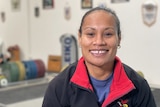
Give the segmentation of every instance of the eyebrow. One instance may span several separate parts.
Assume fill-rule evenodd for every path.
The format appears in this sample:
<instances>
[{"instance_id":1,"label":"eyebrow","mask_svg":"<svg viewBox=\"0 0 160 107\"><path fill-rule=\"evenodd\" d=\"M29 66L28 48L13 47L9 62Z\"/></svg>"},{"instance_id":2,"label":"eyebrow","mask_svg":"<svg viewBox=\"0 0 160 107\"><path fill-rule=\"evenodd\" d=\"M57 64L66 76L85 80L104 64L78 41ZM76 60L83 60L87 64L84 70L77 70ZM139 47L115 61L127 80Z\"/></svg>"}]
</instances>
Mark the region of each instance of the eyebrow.
<instances>
[{"instance_id":1,"label":"eyebrow","mask_svg":"<svg viewBox=\"0 0 160 107\"><path fill-rule=\"evenodd\" d=\"M85 27L84 30L89 29L96 30L96 28L92 27ZM108 27L103 30L107 30L110 29L115 30L115 28L113 27Z\"/></svg>"}]
</instances>

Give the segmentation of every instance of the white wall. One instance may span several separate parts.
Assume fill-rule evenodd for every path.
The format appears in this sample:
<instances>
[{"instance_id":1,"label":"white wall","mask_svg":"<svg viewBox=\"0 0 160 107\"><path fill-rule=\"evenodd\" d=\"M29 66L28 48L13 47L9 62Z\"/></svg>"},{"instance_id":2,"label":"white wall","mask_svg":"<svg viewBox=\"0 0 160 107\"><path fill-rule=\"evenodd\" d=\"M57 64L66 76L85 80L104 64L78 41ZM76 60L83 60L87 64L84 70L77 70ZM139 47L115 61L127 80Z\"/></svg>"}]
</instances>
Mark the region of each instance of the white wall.
<instances>
[{"instance_id":1,"label":"white wall","mask_svg":"<svg viewBox=\"0 0 160 107\"><path fill-rule=\"evenodd\" d=\"M29 41L28 36L29 32L28 31L28 12L27 14L28 9L27 5L26 0L22 0L21 3L21 10L19 11L13 11L11 8L11 2L7 0L0 0L0 12L5 12L6 20L5 22L0 21L0 37L2 37L3 38L5 43L4 44L6 48L11 45L13 45L18 44L22 50L22 57L27 57L23 54L27 54L29 53L29 49L28 44L29 44L28 39Z\"/></svg>"},{"instance_id":2,"label":"white wall","mask_svg":"<svg viewBox=\"0 0 160 107\"><path fill-rule=\"evenodd\" d=\"M122 41L121 48L118 53L118 54L124 62L128 64L134 68L136 70L141 70L144 74L147 79L151 85L160 85L160 79L158 75L160 74L159 71L158 66L160 66L159 59L160 61L160 48L158 47L160 44L159 39L160 41L160 35L159 37L160 29L159 31L160 23L159 17L160 19L159 8L158 9L158 10L156 23L153 26L149 27L144 24L142 18L141 8L142 4L145 0L140 1L138 0L130 0L130 3L126 5L114 5L110 6L115 9L117 12L120 18L122 25L122 33L123 37ZM158 3L158 7L160 3L160 1L158 0L154 0Z\"/></svg>"},{"instance_id":3,"label":"white wall","mask_svg":"<svg viewBox=\"0 0 160 107\"><path fill-rule=\"evenodd\" d=\"M11 9L11 5L10 1L6 0L0 0L0 12L5 10L7 18L5 23L0 22L0 36L4 39L6 47L10 45L18 44L21 48L23 53L23 59L27 60L31 58L35 59L36 58L42 58L47 66L47 59L49 54L60 55L61 53L61 45L59 40L61 36L65 33L71 33L77 37L77 33L80 23L82 16L88 9L81 9L81 4L80 0L59 0L54 0L54 9L42 9L42 0L21 0L21 10L18 12L13 12ZM110 3L110 0L93 0L93 6L95 7L100 2L106 2L107 6L113 8L119 16L121 23L122 33L123 39L122 37L121 47L118 51L118 55L124 63L128 64L136 70L140 70L144 73L145 77L149 82L149 83L154 84L160 86L159 70L160 50L158 47L160 38L159 34L160 32L159 27L160 29L159 11L158 11L156 23L153 26L149 27L144 24L142 18L141 8L142 4L145 0L131 0L127 3L114 4ZM71 19L67 21L64 17L64 8L67 1L71 8ZM40 16L35 18L34 14L34 8L38 6L40 9ZM160 2L159 0L155 0L159 6Z\"/></svg>"}]
</instances>

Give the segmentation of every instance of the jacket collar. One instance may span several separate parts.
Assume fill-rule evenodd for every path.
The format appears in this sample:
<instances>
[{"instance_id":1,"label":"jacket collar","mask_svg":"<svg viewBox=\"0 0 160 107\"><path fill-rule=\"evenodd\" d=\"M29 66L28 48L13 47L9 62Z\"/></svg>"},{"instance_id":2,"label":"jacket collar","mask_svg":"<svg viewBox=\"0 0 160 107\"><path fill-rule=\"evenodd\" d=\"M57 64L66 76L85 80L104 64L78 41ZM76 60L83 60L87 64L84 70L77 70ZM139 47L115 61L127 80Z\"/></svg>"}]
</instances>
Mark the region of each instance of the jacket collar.
<instances>
[{"instance_id":1,"label":"jacket collar","mask_svg":"<svg viewBox=\"0 0 160 107\"><path fill-rule=\"evenodd\" d=\"M121 61L118 57L115 57L115 63L116 61L115 65L113 77L112 83L110 88L110 92L107 98L104 102L103 105L105 105L105 106L112 102L114 100L128 93L132 90L136 88L135 87L132 82L128 77L125 72L124 68ZM93 90L93 88L90 82L87 71L86 66L84 63L84 59L82 56L78 62L75 72L72 77L70 81L84 88L88 89Z\"/></svg>"},{"instance_id":2,"label":"jacket collar","mask_svg":"<svg viewBox=\"0 0 160 107\"><path fill-rule=\"evenodd\" d=\"M110 88L110 92L107 98L104 102L102 106L103 107L107 107L105 106L111 103L111 102L123 96L128 93L134 89L135 89L135 87L131 80L129 79L124 69L123 65L121 61L117 56L115 59L116 64L115 62L114 74L112 83Z\"/></svg>"},{"instance_id":3,"label":"jacket collar","mask_svg":"<svg viewBox=\"0 0 160 107\"><path fill-rule=\"evenodd\" d=\"M84 63L84 59L82 56L78 62L75 72L72 77L70 81L84 88L93 90L93 88L91 84L90 83L89 76L88 78L88 73L86 67L86 65Z\"/></svg>"}]
</instances>

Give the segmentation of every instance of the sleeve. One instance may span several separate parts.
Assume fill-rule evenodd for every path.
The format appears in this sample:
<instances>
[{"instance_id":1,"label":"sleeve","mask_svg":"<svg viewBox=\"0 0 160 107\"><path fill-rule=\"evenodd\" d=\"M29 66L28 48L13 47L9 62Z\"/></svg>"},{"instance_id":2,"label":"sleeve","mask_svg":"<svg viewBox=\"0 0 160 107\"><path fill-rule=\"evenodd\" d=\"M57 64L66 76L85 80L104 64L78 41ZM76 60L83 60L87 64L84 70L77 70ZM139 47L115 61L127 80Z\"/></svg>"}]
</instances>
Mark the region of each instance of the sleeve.
<instances>
[{"instance_id":1,"label":"sleeve","mask_svg":"<svg viewBox=\"0 0 160 107\"><path fill-rule=\"evenodd\" d=\"M56 84L54 80L52 80L49 85L47 89L43 100L42 107L62 107L60 103L59 95L58 95L60 90L58 91L57 92L58 88L57 90Z\"/></svg>"},{"instance_id":2,"label":"sleeve","mask_svg":"<svg viewBox=\"0 0 160 107\"><path fill-rule=\"evenodd\" d=\"M134 106L139 107L157 107L152 93L151 89L148 84L146 80L144 80L141 85L138 91L138 95L137 95L135 104L137 104Z\"/></svg>"}]
</instances>

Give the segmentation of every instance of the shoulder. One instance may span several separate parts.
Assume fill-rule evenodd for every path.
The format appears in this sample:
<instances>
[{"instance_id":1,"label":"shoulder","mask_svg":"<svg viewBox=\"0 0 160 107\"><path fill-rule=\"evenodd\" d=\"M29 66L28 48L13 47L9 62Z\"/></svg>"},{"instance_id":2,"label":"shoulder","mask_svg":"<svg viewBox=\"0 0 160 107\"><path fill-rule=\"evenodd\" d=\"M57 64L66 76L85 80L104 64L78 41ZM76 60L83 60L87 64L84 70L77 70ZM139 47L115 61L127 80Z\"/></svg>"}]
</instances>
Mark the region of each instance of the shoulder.
<instances>
[{"instance_id":1,"label":"shoulder","mask_svg":"<svg viewBox=\"0 0 160 107\"><path fill-rule=\"evenodd\" d=\"M144 78L139 75L136 71L137 70L135 70L129 66L123 63L123 66L125 71L127 75L131 80L135 79L140 80L144 80Z\"/></svg>"},{"instance_id":2,"label":"shoulder","mask_svg":"<svg viewBox=\"0 0 160 107\"><path fill-rule=\"evenodd\" d=\"M64 104L65 105L66 105L68 100L67 99L69 98L69 94L70 96L73 92L70 84L70 79L72 76L75 70L77 63L74 63L70 65L55 77L49 82L44 98L44 106L46 103L46 107L49 106L54 106L58 107L56 106L60 107L60 103ZM68 91L69 90L71 91Z\"/></svg>"},{"instance_id":3,"label":"shoulder","mask_svg":"<svg viewBox=\"0 0 160 107\"><path fill-rule=\"evenodd\" d=\"M133 69L127 65L123 64L125 71L129 79L131 80L134 85L136 89L131 92L133 92L132 94L136 97L131 97L133 98L132 102L136 104L136 106L141 107L139 106L148 107L156 107L153 95L152 94L151 88L150 87L146 79L141 76Z\"/></svg>"},{"instance_id":4,"label":"shoulder","mask_svg":"<svg viewBox=\"0 0 160 107\"><path fill-rule=\"evenodd\" d=\"M77 64L77 62L76 62L72 64L67 67L55 77L50 81L49 86L53 88L58 87L56 88L60 87L64 87L62 86L65 85L69 84L70 80L72 76L75 71Z\"/></svg>"},{"instance_id":5,"label":"shoulder","mask_svg":"<svg viewBox=\"0 0 160 107\"><path fill-rule=\"evenodd\" d=\"M129 66L125 64L123 64L123 66L128 77L133 83L134 84L136 88L140 88L140 87L144 88L148 87L147 88L149 87L147 80L138 74L134 69Z\"/></svg>"}]
</instances>

